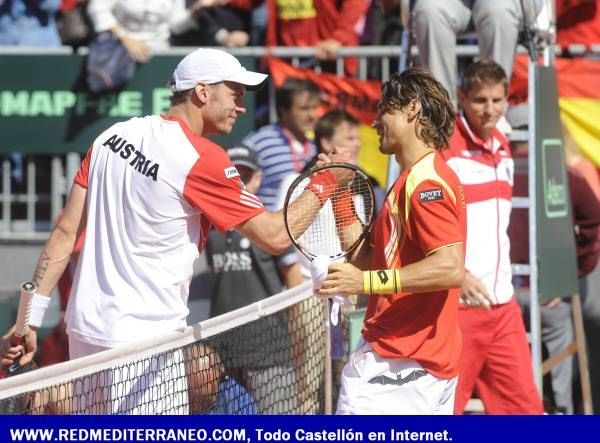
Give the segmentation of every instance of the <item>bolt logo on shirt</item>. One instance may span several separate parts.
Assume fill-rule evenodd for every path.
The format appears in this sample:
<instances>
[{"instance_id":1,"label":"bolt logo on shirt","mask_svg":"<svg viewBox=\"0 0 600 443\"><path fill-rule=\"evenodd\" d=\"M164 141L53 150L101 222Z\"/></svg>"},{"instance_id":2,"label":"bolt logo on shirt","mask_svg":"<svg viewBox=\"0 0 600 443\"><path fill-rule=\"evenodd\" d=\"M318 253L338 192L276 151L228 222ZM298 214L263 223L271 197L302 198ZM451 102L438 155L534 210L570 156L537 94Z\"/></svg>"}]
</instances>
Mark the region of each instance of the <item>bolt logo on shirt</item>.
<instances>
[{"instance_id":1,"label":"bolt logo on shirt","mask_svg":"<svg viewBox=\"0 0 600 443\"><path fill-rule=\"evenodd\" d=\"M103 143L102 146L107 146L114 154L118 153L122 159L127 160L133 155L133 159L128 163L138 172L147 177L151 177L156 183L159 169L159 164L155 163L148 159L137 149L125 139L114 134L110 138Z\"/></svg>"},{"instance_id":2,"label":"bolt logo on shirt","mask_svg":"<svg viewBox=\"0 0 600 443\"><path fill-rule=\"evenodd\" d=\"M440 200L444 199L443 198L443 192L441 188L437 188L439 189L435 189L427 190L419 192L419 198L420 202L430 202Z\"/></svg>"}]
</instances>

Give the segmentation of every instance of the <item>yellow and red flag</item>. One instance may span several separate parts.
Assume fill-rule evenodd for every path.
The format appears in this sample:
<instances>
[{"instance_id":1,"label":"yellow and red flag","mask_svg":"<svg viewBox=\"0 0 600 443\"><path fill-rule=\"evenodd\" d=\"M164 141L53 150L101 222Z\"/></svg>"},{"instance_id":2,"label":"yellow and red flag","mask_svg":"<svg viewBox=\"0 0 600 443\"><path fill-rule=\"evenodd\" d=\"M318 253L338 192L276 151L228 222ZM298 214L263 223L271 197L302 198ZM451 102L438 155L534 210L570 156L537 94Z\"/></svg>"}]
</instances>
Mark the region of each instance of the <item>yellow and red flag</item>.
<instances>
[{"instance_id":1,"label":"yellow and red flag","mask_svg":"<svg viewBox=\"0 0 600 443\"><path fill-rule=\"evenodd\" d=\"M600 60L557 58L555 64L557 75L558 84L559 104L562 120L583 155L593 161L596 166L600 167ZM527 100L528 74L528 59L525 55L516 58L510 94L512 100L519 102Z\"/></svg>"}]
</instances>

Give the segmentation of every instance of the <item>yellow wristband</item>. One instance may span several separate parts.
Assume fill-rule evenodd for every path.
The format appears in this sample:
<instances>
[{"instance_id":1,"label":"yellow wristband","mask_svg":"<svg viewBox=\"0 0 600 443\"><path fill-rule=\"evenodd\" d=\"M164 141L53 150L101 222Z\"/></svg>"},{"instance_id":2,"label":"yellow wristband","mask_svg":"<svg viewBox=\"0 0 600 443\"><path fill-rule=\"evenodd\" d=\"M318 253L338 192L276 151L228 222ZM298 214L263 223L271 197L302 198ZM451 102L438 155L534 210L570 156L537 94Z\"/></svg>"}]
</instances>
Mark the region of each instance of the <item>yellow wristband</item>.
<instances>
[{"instance_id":1,"label":"yellow wristband","mask_svg":"<svg viewBox=\"0 0 600 443\"><path fill-rule=\"evenodd\" d=\"M393 269L390 270L363 271L363 290L365 295L378 294L392 294L401 293L400 269Z\"/></svg>"}]
</instances>

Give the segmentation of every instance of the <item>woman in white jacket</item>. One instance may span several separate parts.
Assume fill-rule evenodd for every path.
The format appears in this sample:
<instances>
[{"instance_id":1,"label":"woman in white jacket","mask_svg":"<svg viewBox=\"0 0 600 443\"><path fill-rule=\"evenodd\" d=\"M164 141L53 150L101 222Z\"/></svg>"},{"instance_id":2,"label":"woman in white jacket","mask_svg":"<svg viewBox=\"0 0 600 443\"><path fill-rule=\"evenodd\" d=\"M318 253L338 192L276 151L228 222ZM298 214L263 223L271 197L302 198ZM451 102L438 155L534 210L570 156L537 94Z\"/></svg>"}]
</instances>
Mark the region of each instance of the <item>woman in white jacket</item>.
<instances>
[{"instance_id":1,"label":"woman in white jacket","mask_svg":"<svg viewBox=\"0 0 600 443\"><path fill-rule=\"evenodd\" d=\"M169 48L169 38L171 34L177 35L196 27L196 16L202 9L225 4L230 0L197 0L187 9L185 0L90 0L88 7L88 13L96 32L111 31L122 43L135 61L143 63L148 61L153 51Z\"/></svg>"}]
</instances>

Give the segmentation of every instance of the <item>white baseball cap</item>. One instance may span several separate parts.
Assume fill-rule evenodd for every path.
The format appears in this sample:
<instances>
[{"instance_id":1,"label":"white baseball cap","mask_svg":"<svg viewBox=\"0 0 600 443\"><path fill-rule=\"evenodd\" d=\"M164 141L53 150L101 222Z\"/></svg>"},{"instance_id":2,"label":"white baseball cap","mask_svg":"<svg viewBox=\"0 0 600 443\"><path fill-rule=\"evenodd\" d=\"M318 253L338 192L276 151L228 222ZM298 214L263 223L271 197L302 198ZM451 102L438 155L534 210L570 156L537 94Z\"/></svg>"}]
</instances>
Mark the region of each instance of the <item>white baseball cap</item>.
<instances>
[{"instance_id":1,"label":"white baseball cap","mask_svg":"<svg viewBox=\"0 0 600 443\"><path fill-rule=\"evenodd\" d=\"M173 74L173 81L170 87L172 92L183 91L194 88L200 82L211 84L227 81L238 83L244 85L251 90L257 89L265 81L268 76L264 74L246 70L234 56L222 50L207 48L201 48L194 51L183 58L176 68Z\"/></svg>"}]
</instances>

